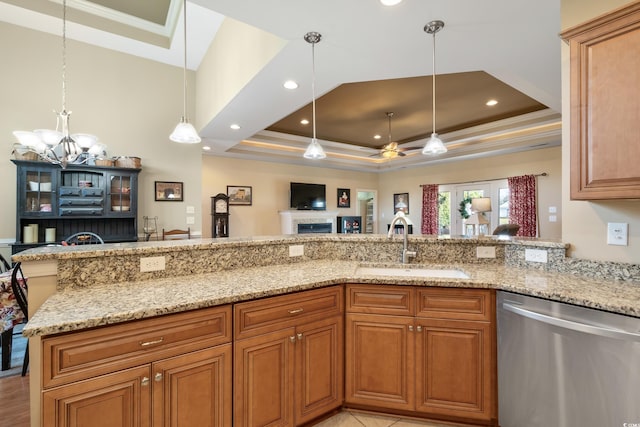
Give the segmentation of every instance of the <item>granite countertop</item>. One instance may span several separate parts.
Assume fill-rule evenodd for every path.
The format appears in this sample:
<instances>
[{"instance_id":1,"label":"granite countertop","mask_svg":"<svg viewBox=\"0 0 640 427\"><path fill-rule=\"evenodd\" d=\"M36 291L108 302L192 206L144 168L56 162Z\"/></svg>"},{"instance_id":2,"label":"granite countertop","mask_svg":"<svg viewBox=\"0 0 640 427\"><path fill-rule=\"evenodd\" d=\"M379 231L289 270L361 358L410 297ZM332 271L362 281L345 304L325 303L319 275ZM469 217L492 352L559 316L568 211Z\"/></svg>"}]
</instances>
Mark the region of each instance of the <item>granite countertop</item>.
<instances>
[{"instance_id":1,"label":"granite countertop","mask_svg":"<svg viewBox=\"0 0 640 427\"><path fill-rule=\"evenodd\" d=\"M467 264L437 265L429 264L427 268L453 268L465 271L469 279L403 277L358 275L358 266L370 265L355 261L320 260L289 264L235 269L220 272L106 285L98 285L86 288L64 290L49 297L28 322L22 333L27 336L37 336L77 330L167 314L344 283L360 283L428 286L485 288L510 291L632 316L640 318L640 282L594 279L568 274L539 271L506 266ZM410 268L421 267L413 263Z\"/></svg>"}]
</instances>

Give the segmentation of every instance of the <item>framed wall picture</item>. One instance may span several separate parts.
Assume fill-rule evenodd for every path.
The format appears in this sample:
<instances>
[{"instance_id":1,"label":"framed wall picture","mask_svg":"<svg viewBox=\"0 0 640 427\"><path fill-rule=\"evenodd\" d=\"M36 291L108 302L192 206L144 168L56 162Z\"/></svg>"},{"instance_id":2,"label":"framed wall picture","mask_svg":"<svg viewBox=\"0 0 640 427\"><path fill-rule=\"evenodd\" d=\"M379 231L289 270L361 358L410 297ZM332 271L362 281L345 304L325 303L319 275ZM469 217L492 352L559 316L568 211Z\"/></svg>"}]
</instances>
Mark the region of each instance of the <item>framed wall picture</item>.
<instances>
[{"instance_id":1,"label":"framed wall picture","mask_svg":"<svg viewBox=\"0 0 640 427\"><path fill-rule=\"evenodd\" d=\"M183 201L183 182L175 182L159 181L155 181L155 201Z\"/></svg>"},{"instance_id":2,"label":"framed wall picture","mask_svg":"<svg viewBox=\"0 0 640 427\"><path fill-rule=\"evenodd\" d=\"M342 208L349 208L350 206L350 189L338 188L337 191L337 207Z\"/></svg>"},{"instance_id":3,"label":"framed wall picture","mask_svg":"<svg viewBox=\"0 0 640 427\"><path fill-rule=\"evenodd\" d=\"M398 193L393 195L393 199L394 213L395 214L400 211L404 212L405 216L409 214L409 193Z\"/></svg>"},{"instance_id":4,"label":"framed wall picture","mask_svg":"<svg viewBox=\"0 0 640 427\"><path fill-rule=\"evenodd\" d=\"M252 205L252 186L227 186L227 195L229 198L229 205L241 205L248 206Z\"/></svg>"}]
</instances>

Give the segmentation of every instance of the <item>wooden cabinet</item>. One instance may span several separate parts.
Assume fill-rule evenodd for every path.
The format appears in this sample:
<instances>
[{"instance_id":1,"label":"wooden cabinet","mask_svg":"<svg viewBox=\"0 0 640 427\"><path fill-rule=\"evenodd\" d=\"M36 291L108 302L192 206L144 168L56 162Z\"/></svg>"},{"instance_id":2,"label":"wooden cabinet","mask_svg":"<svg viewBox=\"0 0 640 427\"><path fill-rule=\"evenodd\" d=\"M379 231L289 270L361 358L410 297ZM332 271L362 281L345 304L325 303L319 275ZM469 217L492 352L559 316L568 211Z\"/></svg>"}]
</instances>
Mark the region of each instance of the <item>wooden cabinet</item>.
<instances>
[{"instance_id":1,"label":"wooden cabinet","mask_svg":"<svg viewBox=\"0 0 640 427\"><path fill-rule=\"evenodd\" d=\"M13 253L30 248L60 241L74 233L84 231L92 231L101 236L105 242L137 241L137 210L138 176L140 169L90 166L82 165L68 165L64 170L59 166L44 162L12 160L17 166L16 241L12 248ZM47 239L46 229L55 229L54 239ZM25 233L25 227L34 226L35 232Z\"/></svg>"},{"instance_id":2,"label":"wooden cabinet","mask_svg":"<svg viewBox=\"0 0 640 427\"><path fill-rule=\"evenodd\" d=\"M563 32L562 36L570 45L570 88L571 122L570 129L571 173L571 198L578 200L619 199L640 198L640 145L638 141L640 133L640 36L640 2L636 2Z\"/></svg>"},{"instance_id":3,"label":"wooden cabinet","mask_svg":"<svg viewBox=\"0 0 640 427\"><path fill-rule=\"evenodd\" d=\"M495 296L492 290L445 288L416 288L400 286L360 285L348 285L346 295L346 354L345 401L349 406L410 412L426 416L455 421L464 420L497 425L496 343L495 338Z\"/></svg>"},{"instance_id":4,"label":"wooden cabinet","mask_svg":"<svg viewBox=\"0 0 640 427\"><path fill-rule=\"evenodd\" d=\"M342 405L343 399L343 288L339 286L320 289L237 304L234 308L234 326L235 330L234 353L234 425L255 427L269 425L276 426L292 426L304 424Z\"/></svg>"},{"instance_id":5,"label":"wooden cabinet","mask_svg":"<svg viewBox=\"0 0 640 427\"><path fill-rule=\"evenodd\" d=\"M117 427L150 426L154 427L231 426L232 351L231 346L231 307L225 306L143 320L125 324L43 338L43 383L42 414L43 426L68 427Z\"/></svg>"}]
</instances>

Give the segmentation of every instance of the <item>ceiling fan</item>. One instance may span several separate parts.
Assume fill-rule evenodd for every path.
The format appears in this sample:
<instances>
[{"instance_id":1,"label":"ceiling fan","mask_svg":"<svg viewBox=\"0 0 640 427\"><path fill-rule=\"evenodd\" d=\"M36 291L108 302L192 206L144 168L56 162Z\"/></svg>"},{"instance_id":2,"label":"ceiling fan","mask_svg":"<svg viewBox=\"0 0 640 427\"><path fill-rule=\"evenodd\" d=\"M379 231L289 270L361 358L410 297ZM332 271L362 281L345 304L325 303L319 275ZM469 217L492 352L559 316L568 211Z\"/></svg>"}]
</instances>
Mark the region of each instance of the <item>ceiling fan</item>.
<instances>
[{"instance_id":1,"label":"ceiling fan","mask_svg":"<svg viewBox=\"0 0 640 427\"><path fill-rule=\"evenodd\" d=\"M421 148L419 147L399 148L398 143L393 141L392 142L391 124L391 120L394 114L393 112L387 112L385 113L388 118L388 143L383 146L378 154L374 154L373 156L379 156L383 158L390 159L392 158L406 156L405 151Z\"/></svg>"}]
</instances>

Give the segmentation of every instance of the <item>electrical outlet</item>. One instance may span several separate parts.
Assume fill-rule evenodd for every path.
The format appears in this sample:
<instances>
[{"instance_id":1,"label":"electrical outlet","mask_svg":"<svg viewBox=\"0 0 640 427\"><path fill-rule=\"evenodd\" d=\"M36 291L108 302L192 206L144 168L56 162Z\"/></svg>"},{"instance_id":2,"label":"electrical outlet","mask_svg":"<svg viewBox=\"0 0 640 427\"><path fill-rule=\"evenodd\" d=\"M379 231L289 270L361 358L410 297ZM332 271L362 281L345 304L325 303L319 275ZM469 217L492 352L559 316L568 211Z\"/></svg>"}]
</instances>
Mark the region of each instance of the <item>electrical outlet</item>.
<instances>
[{"instance_id":1,"label":"electrical outlet","mask_svg":"<svg viewBox=\"0 0 640 427\"><path fill-rule=\"evenodd\" d=\"M140 258L140 272L145 272L160 271L165 270L165 256L158 256L154 257L146 257Z\"/></svg>"},{"instance_id":2,"label":"electrical outlet","mask_svg":"<svg viewBox=\"0 0 640 427\"><path fill-rule=\"evenodd\" d=\"M195 224L195 217L191 216L187 216L186 219L186 223L187 225L191 225Z\"/></svg>"},{"instance_id":3,"label":"electrical outlet","mask_svg":"<svg viewBox=\"0 0 640 427\"><path fill-rule=\"evenodd\" d=\"M289 248L289 255L290 257L299 256L303 256L304 254L304 245L290 245Z\"/></svg>"},{"instance_id":4,"label":"electrical outlet","mask_svg":"<svg viewBox=\"0 0 640 427\"><path fill-rule=\"evenodd\" d=\"M607 245L615 245L628 246L628 223L608 223L607 232Z\"/></svg>"},{"instance_id":5,"label":"electrical outlet","mask_svg":"<svg viewBox=\"0 0 640 427\"><path fill-rule=\"evenodd\" d=\"M496 258L495 247L496 246L479 246L476 248L476 252L477 258Z\"/></svg>"},{"instance_id":6,"label":"electrical outlet","mask_svg":"<svg viewBox=\"0 0 640 427\"><path fill-rule=\"evenodd\" d=\"M525 260L531 262L543 263L547 263L548 261L548 255L546 250L529 249L525 249Z\"/></svg>"}]
</instances>

